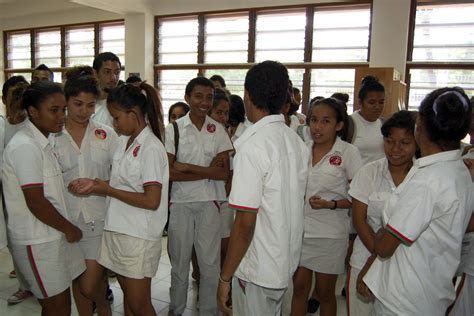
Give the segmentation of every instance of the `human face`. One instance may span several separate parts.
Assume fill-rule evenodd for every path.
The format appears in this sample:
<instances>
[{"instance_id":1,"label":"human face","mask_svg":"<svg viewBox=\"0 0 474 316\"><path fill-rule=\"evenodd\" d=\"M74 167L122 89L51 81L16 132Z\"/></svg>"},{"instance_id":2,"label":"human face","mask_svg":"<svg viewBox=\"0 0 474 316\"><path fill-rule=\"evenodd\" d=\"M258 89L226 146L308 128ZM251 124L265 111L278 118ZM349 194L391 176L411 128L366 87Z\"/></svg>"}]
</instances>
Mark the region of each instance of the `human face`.
<instances>
[{"instance_id":1,"label":"human face","mask_svg":"<svg viewBox=\"0 0 474 316\"><path fill-rule=\"evenodd\" d=\"M32 123L47 137L51 133L56 133L60 132L63 128L66 108L66 103L64 95L61 93L56 93L51 95L38 105L38 108L31 106L28 109Z\"/></svg>"},{"instance_id":2,"label":"human face","mask_svg":"<svg viewBox=\"0 0 474 316\"><path fill-rule=\"evenodd\" d=\"M301 92L295 92L297 93L293 93L293 95L295 102L299 105L301 104L302 96L301 97Z\"/></svg>"},{"instance_id":3,"label":"human face","mask_svg":"<svg viewBox=\"0 0 474 316\"><path fill-rule=\"evenodd\" d=\"M172 123L173 123L178 119L186 115L186 113L183 107L181 106L176 106L171 113L169 118L169 122Z\"/></svg>"},{"instance_id":4,"label":"human face","mask_svg":"<svg viewBox=\"0 0 474 316\"><path fill-rule=\"evenodd\" d=\"M46 70L34 70L32 74L32 78L31 83L33 83L41 81L52 81L52 77L50 72Z\"/></svg>"},{"instance_id":5,"label":"human face","mask_svg":"<svg viewBox=\"0 0 474 316\"><path fill-rule=\"evenodd\" d=\"M104 61L101 67L97 73L97 79L101 90L108 89L110 90L117 87L118 82L121 70L120 66L118 62L110 61Z\"/></svg>"},{"instance_id":6,"label":"human face","mask_svg":"<svg viewBox=\"0 0 474 316\"><path fill-rule=\"evenodd\" d=\"M215 120L220 123L224 126L227 126L229 118L229 104L226 100L221 100L210 112L210 116Z\"/></svg>"},{"instance_id":7,"label":"human face","mask_svg":"<svg viewBox=\"0 0 474 316\"><path fill-rule=\"evenodd\" d=\"M389 131L388 137L384 137L384 151L390 165L395 166L402 166L408 164L410 164L416 152L417 148L414 133L404 128L393 127Z\"/></svg>"},{"instance_id":8,"label":"human face","mask_svg":"<svg viewBox=\"0 0 474 316\"><path fill-rule=\"evenodd\" d=\"M381 115L383 111L385 102L385 93L377 91L369 91L366 96L365 100L361 100L361 109L360 113L367 121L371 122L375 122Z\"/></svg>"},{"instance_id":9,"label":"human face","mask_svg":"<svg viewBox=\"0 0 474 316\"><path fill-rule=\"evenodd\" d=\"M343 122L337 122L337 115L334 109L327 105L323 104L320 104L313 107L312 110L309 123L310 131L314 143L319 144L324 144L333 143L336 137L337 132L343 128Z\"/></svg>"},{"instance_id":10,"label":"human face","mask_svg":"<svg viewBox=\"0 0 474 316\"><path fill-rule=\"evenodd\" d=\"M72 96L68 99L67 104L68 109L67 118L69 120L71 120L78 124L83 125L87 125L91 116L95 110L96 98L93 94L84 92L80 92L77 96Z\"/></svg>"},{"instance_id":11,"label":"human face","mask_svg":"<svg viewBox=\"0 0 474 316\"><path fill-rule=\"evenodd\" d=\"M197 117L204 118L207 114L212 106L213 100L213 95L214 91L213 88L207 86L197 85L191 90L190 96L186 95L185 96L186 103L190 106L190 110L191 114Z\"/></svg>"},{"instance_id":12,"label":"human face","mask_svg":"<svg viewBox=\"0 0 474 316\"><path fill-rule=\"evenodd\" d=\"M134 133L137 125L137 118L135 112L131 111L124 111L117 103L108 104L108 109L113 119L113 126L118 133L122 135L130 136Z\"/></svg>"},{"instance_id":13,"label":"human face","mask_svg":"<svg viewBox=\"0 0 474 316\"><path fill-rule=\"evenodd\" d=\"M219 81L212 81L213 84L215 88L224 89L224 88Z\"/></svg>"}]
</instances>

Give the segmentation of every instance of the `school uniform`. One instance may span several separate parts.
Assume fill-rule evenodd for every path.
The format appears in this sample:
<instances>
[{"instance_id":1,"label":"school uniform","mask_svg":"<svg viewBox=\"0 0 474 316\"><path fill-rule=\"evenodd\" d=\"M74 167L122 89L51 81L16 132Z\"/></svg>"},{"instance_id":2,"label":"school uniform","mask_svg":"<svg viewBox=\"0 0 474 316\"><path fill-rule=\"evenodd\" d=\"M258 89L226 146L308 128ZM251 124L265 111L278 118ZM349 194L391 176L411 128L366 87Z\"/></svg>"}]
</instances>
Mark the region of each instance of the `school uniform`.
<instances>
[{"instance_id":1,"label":"school uniform","mask_svg":"<svg viewBox=\"0 0 474 316\"><path fill-rule=\"evenodd\" d=\"M418 159L406 177L403 183L398 186L388 200L383 211L383 226L391 233L402 241L391 257L384 260L377 258L365 276L364 281L375 296L374 311L387 314L410 315L444 315L448 307L455 298L455 293L452 279L460 262L461 246L462 239L474 206L471 177L460 158L462 153L458 150L438 153Z\"/></svg>"},{"instance_id":2,"label":"school uniform","mask_svg":"<svg viewBox=\"0 0 474 316\"><path fill-rule=\"evenodd\" d=\"M150 127L146 126L127 148L128 136L121 136L113 157L112 170L110 176L110 186L116 189L132 192L143 193L146 185L161 185L161 198L159 206L154 210L144 209L130 205L115 198L107 197L107 208L104 231L101 248L99 252L98 263L122 276L136 279L151 278L155 276L158 266L161 253L161 236L167 220L168 190L169 172L166 152L161 142L153 133Z\"/></svg>"},{"instance_id":3,"label":"school uniform","mask_svg":"<svg viewBox=\"0 0 474 316\"><path fill-rule=\"evenodd\" d=\"M315 195L329 201L349 198L348 194L349 182L360 168L362 164L358 149L353 145L343 141L338 136L331 149L319 162L309 168L305 202L305 223L304 236L301 260L299 265L313 271L328 274L344 274L344 259L347 251L350 223L350 218L347 209L312 209L308 199ZM312 150L313 141L307 142L308 150Z\"/></svg>"},{"instance_id":4,"label":"school uniform","mask_svg":"<svg viewBox=\"0 0 474 316\"><path fill-rule=\"evenodd\" d=\"M235 142L244 132L248 127L252 126L252 123L246 118L245 118L244 122L239 123L235 132L231 139L232 142Z\"/></svg>"},{"instance_id":5,"label":"school uniform","mask_svg":"<svg viewBox=\"0 0 474 316\"><path fill-rule=\"evenodd\" d=\"M85 263L77 243L68 243L62 233L40 221L32 214L27 205L22 190L38 187L43 187L45 197L63 217L68 218L64 196L64 185L59 164L47 139L30 121L26 121L25 125L15 134L5 149L4 153L3 186L5 196L7 215L7 228L12 256L16 264L17 271L26 281L26 290L30 290L36 297L41 299L54 296L69 288L71 281L80 275L85 269Z\"/></svg>"},{"instance_id":6,"label":"school uniform","mask_svg":"<svg viewBox=\"0 0 474 316\"><path fill-rule=\"evenodd\" d=\"M218 202L226 199L225 190L217 190L215 180L204 179L195 181L174 181L172 186L169 225L168 230L170 262L172 267L171 272L170 309L176 314L182 314L186 306L189 270L193 244L195 248L200 268L199 309L201 315L215 315L217 311L216 295L220 265L220 242L221 238L219 210L220 206ZM191 120L188 114L176 121L179 132L179 143L176 161L191 164L208 167L215 156L220 153L233 150L233 146L227 133L222 125L207 115L202 129L198 130ZM169 154L175 155L174 134L173 126L167 126L166 131L166 149Z\"/></svg>"},{"instance_id":7,"label":"school uniform","mask_svg":"<svg viewBox=\"0 0 474 316\"><path fill-rule=\"evenodd\" d=\"M355 135L353 136L352 143L358 148L362 158L363 165L368 163L385 157L383 145L383 135L381 134L382 120L378 119L374 122L370 122L365 119L361 116L359 110L350 115L353 120L355 126L354 130Z\"/></svg>"},{"instance_id":8,"label":"school uniform","mask_svg":"<svg viewBox=\"0 0 474 316\"><path fill-rule=\"evenodd\" d=\"M98 123L104 124L113 128L113 119L107 107L107 101L108 100L105 99L101 100L97 100L94 114L91 116L91 120L92 120Z\"/></svg>"},{"instance_id":9,"label":"school uniform","mask_svg":"<svg viewBox=\"0 0 474 316\"><path fill-rule=\"evenodd\" d=\"M111 127L95 122L91 120L87 127L80 148L66 129L50 137L50 142L57 157L62 170L63 179L66 186L75 179L84 178L109 180L113 154L114 154L118 141L118 137L115 132ZM66 204L71 221L83 231L83 238L79 241L79 245L83 254L86 259L97 260L98 251L100 247L103 232L106 208L106 201L105 197L97 195L93 195L81 197L66 190Z\"/></svg>"},{"instance_id":10,"label":"school uniform","mask_svg":"<svg viewBox=\"0 0 474 316\"><path fill-rule=\"evenodd\" d=\"M383 158L365 165L360 169L352 180L350 185L349 194L352 197L367 205L367 223L375 233L382 227L382 212L386 201L390 196L396 187L394 183L388 167L388 162L387 158ZM356 284L358 276L371 254L367 249L358 236L354 241L353 250L350 260L350 270L348 273L347 300L350 315L357 316L372 315L373 304L362 298L358 295Z\"/></svg>"},{"instance_id":11,"label":"school uniform","mask_svg":"<svg viewBox=\"0 0 474 316\"><path fill-rule=\"evenodd\" d=\"M24 126L26 125L29 120L29 118L26 118L24 121L14 125L10 123L9 122L6 118L4 121L5 121L5 130L4 143L4 147L8 144L11 139L16 133L19 130Z\"/></svg>"},{"instance_id":12,"label":"school uniform","mask_svg":"<svg viewBox=\"0 0 474 316\"><path fill-rule=\"evenodd\" d=\"M237 211L258 213L253 239L234 275L232 297L234 315L280 315L283 295L298 265L300 255L304 223L304 189L306 185L309 159L309 151L297 134L287 127L283 115L270 115L263 118L247 129L234 144L236 151L234 162L234 173L231 193L229 197L229 206Z\"/></svg>"}]
</instances>

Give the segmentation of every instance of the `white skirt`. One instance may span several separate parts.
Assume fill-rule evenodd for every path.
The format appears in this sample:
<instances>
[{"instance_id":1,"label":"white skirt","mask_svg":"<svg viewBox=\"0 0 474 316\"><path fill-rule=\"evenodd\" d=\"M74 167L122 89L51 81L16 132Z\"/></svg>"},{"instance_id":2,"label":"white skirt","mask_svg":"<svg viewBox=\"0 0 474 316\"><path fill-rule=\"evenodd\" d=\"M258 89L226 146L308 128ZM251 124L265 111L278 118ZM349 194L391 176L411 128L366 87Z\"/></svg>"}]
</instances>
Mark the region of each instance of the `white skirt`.
<instances>
[{"instance_id":1,"label":"white skirt","mask_svg":"<svg viewBox=\"0 0 474 316\"><path fill-rule=\"evenodd\" d=\"M348 239L311 238L304 238L303 241L301 258L299 265L316 272L327 274L343 274L345 270L345 260L348 244Z\"/></svg>"}]
</instances>

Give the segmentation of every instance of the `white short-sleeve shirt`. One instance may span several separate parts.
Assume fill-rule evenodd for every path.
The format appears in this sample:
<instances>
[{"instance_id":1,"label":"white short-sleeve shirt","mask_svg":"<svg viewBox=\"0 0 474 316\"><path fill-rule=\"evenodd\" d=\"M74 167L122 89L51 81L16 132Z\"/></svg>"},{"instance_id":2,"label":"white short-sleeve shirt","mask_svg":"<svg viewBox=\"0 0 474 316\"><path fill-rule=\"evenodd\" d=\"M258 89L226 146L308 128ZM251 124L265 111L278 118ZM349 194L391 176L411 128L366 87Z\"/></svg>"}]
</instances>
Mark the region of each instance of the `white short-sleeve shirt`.
<instances>
[{"instance_id":1,"label":"white short-sleeve shirt","mask_svg":"<svg viewBox=\"0 0 474 316\"><path fill-rule=\"evenodd\" d=\"M238 211L258 212L255 230L252 241L235 274L239 278L267 288L282 289L287 287L298 265L301 251L303 228L304 189L306 185L309 154L307 148L298 135L286 126L282 115L271 115L263 118L247 129L235 143L236 153L234 161L234 173L231 193L229 197L229 206Z\"/></svg>"},{"instance_id":2,"label":"white short-sleeve shirt","mask_svg":"<svg viewBox=\"0 0 474 316\"><path fill-rule=\"evenodd\" d=\"M26 125L29 120L27 117L23 122L19 123L14 125L9 123L7 119L5 121L5 129L4 146L6 146L14 135L15 135L17 131L21 129L22 127Z\"/></svg>"},{"instance_id":3,"label":"white short-sleeve shirt","mask_svg":"<svg viewBox=\"0 0 474 316\"><path fill-rule=\"evenodd\" d=\"M42 222L33 215L27 206L23 191L33 187L43 187L45 197L63 217L68 218L64 196L64 185L61 170L48 139L28 120L23 127L15 134L5 149L4 153L3 186L6 204L6 212L8 217L7 226L10 243L16 245L25 245L38 244L62 238L62 233Z\"/></svg>"},{"instance_id":4,"label":"white short-sleeve shirt","mask_svg":"<svg viewBox=\"0 0 474 316\"><path fill-rule=\"evenodd\" d=\"M157 210L150 210L132 206L114 198L107 197L108 206L105 223L105 230L112 231L143 239L156 241L161 239L163 229L167 221L168 203L168 190L169 174L167 154L162 143L147 125L134 140L130 146L126 148L129 137L121 136L113 158L112 170L109 183L112 187L125 191L143 193L146 185L161 185L161 200Z\"/></svg>"},{"instance_id":5,"label":"white short-sleeve shirt","mask_svg":"<svg viewBox=\"0 0 474 316\"><path fill-rule=\"evenodd\" d=\"M329 152L314 166L310 166L308 174L308 181L305 200L305 221L304 238L324 238L341 239L348 238L350 227L350 217L348 213L348 209L313 209L309 203L309 199L313 196L319 196L325 200L338 200L348 198L349 182L360 168L362 164L359 152L355 146L344 141L337 137L333 146ZM312 152L313 141L307 142L308 149Z\"/></svg>"},{"instance_id":6,"label":"white short-sleeve shirt","mask_svg":"<svg viewBox=\"0 0 474 316\"><path fill-rule=\"evenodd\" d=\"M118 136L112 128L103 124L95 122L91 120L86 129L80 149L66 129L59 133L50 136L50 142L61 166L64 182L66 186L75 179L80 178L85 178L109 180L112 162L112 158L117 146ZM92 195L85 197L80 197L71 193L66 190L66 203L71 220L76 222L80 219L86 223L98 220L104 220L105 216L106 204L105 196Z\"/></svg>"},{"instance_id":7,"label":"white short-sleeve shirt","mask_svg":"<svg viewBox=\"0 0 474 316\"><path fill-rule=\"evenodd\" d=\"M367 205L367 223L375 233L382 227L382 213L386 202L396 187L394 183L388 167L388 162L387 158L382 158L363 166L357 173L350 184L349 195L354 198ZM350 260L351 266L360 270L363 268L367 260L371 255L358 236L354 242L353 251Z\"/></svg>"},{"instance_id":8,"label":"white short-sleeve shirt","mask_svg":"<svg viewBox=\"0 0 474 316\"><path fill-rule=\"evenodd\" d=\"M364 278L365 282L376 297L388 309L398 315L442 315L456 296L452 280L460 261L462 239L474 206L471 176L460 159L461 155L459 149L435 154L418 159L406 177L403 183L398 186L388 200L383 211L383 226L402 241L391 257L384 260L377 258Z\"/></svg>"},{"instance_id":9,"label":"white short-sleeve shirt","mask_svg":"<svg viewBox=\"0 0 474 316\"><path fill-rule=\"evenodd\" d=\"M179 132L178 154L175 161L192 164L204 167L208 167L218 153L234 150L230 138L222 125L208 116L206 116L204 124L201 130L198 130L191 120L188 114L176 121ZM219 200L225 200L226 196L222 192L218 192L215 180L204 179L195 181L173 181L171 193L171 202L175 203L190 202L199 202ZM175 156L174 131L172 125L168 125L166 129L166 151Z\"/></svg>"},{"instance_id":10,"label":"white short-sleeve shirt","mask_svg":"<svg viewBox=\"0 0 474 316\"><path fill-rule=\"evenodd\" d=\"M98 100L96 103L95 112L91 117L92 120L98 123L100 123L108 126L113 128L113 119L107 107L107 101L108 100L104 99L102 100Z\"/></svg>"},{"instance_id":11,"label":"white short-sleeve shirt","mask_svg":"<svg viewBox=\"0 0 474 316\"><path fill-rule=\"evenodd\" d=\"M379 119L373 122L366 121L360 114L358 110L351 115L355 125L355 134L352 143L358 148L362 158L362 162L364 165L368 163L385 157L383 145L383 136L381 132L382 121Z\"/></svg>"}]
</instances>

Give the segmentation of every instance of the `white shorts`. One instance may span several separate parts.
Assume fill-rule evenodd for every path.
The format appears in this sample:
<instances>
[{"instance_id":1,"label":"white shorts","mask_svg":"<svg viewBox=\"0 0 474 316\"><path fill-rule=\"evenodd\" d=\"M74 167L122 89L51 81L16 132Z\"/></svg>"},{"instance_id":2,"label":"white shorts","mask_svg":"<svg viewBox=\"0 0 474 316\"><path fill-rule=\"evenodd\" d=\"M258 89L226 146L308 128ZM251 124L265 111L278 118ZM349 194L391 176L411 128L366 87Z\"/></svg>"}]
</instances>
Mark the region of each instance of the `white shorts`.
<instances>
[{"instance_id":1,"label":"white shorts","mask_svg":"<svg viewBox=\"0 0 474 316\"><path fill-rule=\"evenodd\" d=\"M45 299L59 294L70 287L72 281L82 274L86 268L84 259L77 243L68 243L63 237L61 239L49 242L33 245L11 245L10 249L11 253L15 260L17 271L25 281L25 289L30 291L39 299Z\"/></svg>"},{"instance_id":2,"label":"white shorts","mask_svg":"<svg viewBox=\"0 0 474 316\"><path fill-rule=\"evenodd\" d=\"M343 274L345 270L345 260L348 244L348 239L311 238L304 238L303 241L301 257L299 266L301 266L316 272L327 274Z\"/></svg>"},{"instance_id":3,"label":"white shorts","mask_svg":"<svg viewBox=\"0 0 474 316\"><path fill-rule=\"evenodd\" d=\"M349 311L348 315L357 316L371 316L373 308L373 303L367 300L361 296L357 293L357 279L359 275L360 271L358 268L350 267L347 275L348 283L346 287L346 298L347 304Z\"/></svg>"},{"instance_id":4,"label":"white shorts","mask_svg":"<svg viewBox=\"0 0 474 316\"><path fill-rule=\"evenodd\" d=\"M136 279L153 278L157 272L159 261L161 254L161 241L156 241L146 240L115 232L105 230L103 236L98 261L101 265L118 274L125 277Z\"/></svg>"},{"instance_id":5,"label":"white shorts","mask_svg":"<svg viewBox=\"0 0 474 316\"><path fill-rule=\"evenodd\" d=\"M73 222L82 232L83 236L81 240L78 243L78 244L85 259L92 260L97 260L102 238L105 223L103 219L102 221L96 221L88 223L80 222Z\"/></svg>"},{"instance_id":6,"label":"white shorts","mask_svg":"<svg viewBox=\"0 0 474 316\"><path fill-rule=\"evenodd\" d=\"M230 237L230 234L233 226L234 220L234 211L230 209L227 201L223 201L225 202L220 202L220 210L219 212L221 224L221 238L226 238Z\"/></svg>"}]
</instances>

